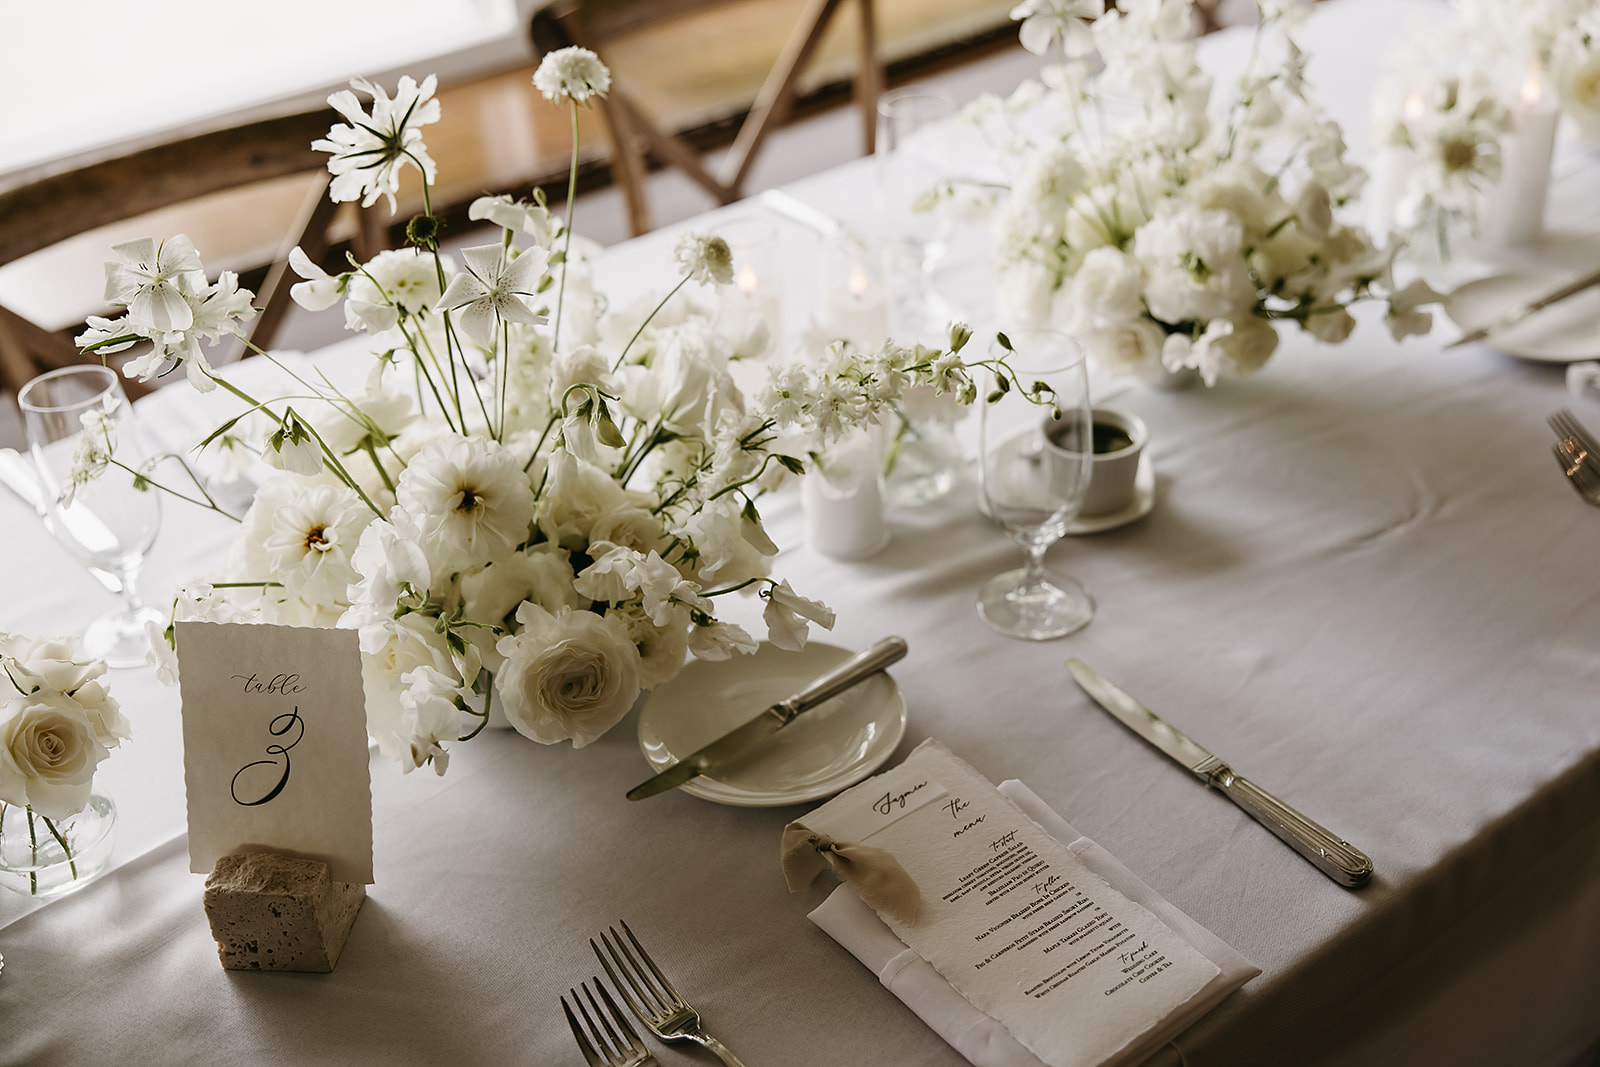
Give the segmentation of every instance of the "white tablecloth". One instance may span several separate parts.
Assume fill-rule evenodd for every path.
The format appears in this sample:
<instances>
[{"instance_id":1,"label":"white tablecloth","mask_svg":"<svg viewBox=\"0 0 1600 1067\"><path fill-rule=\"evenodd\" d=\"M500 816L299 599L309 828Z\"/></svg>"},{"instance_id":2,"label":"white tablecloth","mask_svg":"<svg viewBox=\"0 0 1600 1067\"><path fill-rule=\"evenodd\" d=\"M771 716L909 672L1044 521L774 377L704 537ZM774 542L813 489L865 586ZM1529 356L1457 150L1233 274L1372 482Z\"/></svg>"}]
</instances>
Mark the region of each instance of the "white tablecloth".
<instances>
[{"instance_id":1,"label":"white tablecloth","mask_svg":"<svg viewBox=\"0 0 1600 1067\"><path fill-rule=\"evenodd\" d=\"M1037 644L1004 640L979 621L972 604L980 582L1017 562L1019 551L975 512L970 484L932 510L894 515L891 548L866 562L840 563L807 550L796 494L770 498L763 511L780 546L777 572L839 611L833 642L855 648L900 632L912 651L893 671L912 711L906 747L934 735L992 779L1018 778L1154 888L1265 971L1178 1039L1163 1058L1187 1064L1565 1064L1600 1037L1600 521L1569 489L1553 463L1544 415L1567 402L1560 368L1513 361L1478 346L1442 353L1452 327L1396 347L1372 313L1349 343L1333 350L1291 334L1263 373L1204 392L1129 391L1119 400L1151 425L1158 507L1145 521L1052 548L1049 562L1081 579L1100 604L1092 626L1066 641ZM122 812L117 868L79 893L42 907L0 899L0 1064L578 1062L556 998L597 970L586 939L625 917L717 1031L749 1064L951 1065L962 1061L805 916L832 887L788 895L776 861L780 829L802 809L733 809L675 793L633 805L622 793L646 775L632 718L578 754L495 732L454 748L445 778L373 764L376 880L336 972L326 976L222 972L199 905L203 879L186 871L177 696L138 671L112 678L137 734L101 771ZM1370 853L1378 873L1367 890L1345 891L1091 705L1061 667L1068 654L1087 660L1256 780ZM0 630L73 631L111 603L16 501L0 497L5 575ZM142 584L154 599L222 550L230 531L174 504ZM1307 40L1325 58L1312 75L1358 125L1365 102L1343 100L1328 55L1358 55L1385 3L1338 0L1322 6ZM862 216L871 169L861 164L794 186L794 194L844 217ZM615 251L603 267L622 276L671 245L667 234ZM666 1066L702 1059L657 1047Z\"/></svg>"}]
</instances>

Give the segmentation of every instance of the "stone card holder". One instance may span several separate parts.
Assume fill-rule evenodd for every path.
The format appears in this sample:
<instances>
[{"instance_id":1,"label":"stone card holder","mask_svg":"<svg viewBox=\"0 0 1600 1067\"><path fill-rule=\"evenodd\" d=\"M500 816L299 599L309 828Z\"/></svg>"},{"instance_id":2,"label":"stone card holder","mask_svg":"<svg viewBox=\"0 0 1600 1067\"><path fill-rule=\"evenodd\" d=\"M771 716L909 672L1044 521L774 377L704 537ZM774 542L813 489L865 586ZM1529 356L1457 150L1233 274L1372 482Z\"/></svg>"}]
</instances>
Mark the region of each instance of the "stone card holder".
<instances>
[{"instance_id":1,"label":"stone card holder","mask_svg":"<svg viewBox=\"0 0 1600 1067\"><path fill-rule=\"evenodd\" d=\"M236 852L219 858L205 884L204 905L223 968L237 970L332 972L367 893L364 885L333 881L328 863L280 854Z\"/></svg>"}]
</instances>

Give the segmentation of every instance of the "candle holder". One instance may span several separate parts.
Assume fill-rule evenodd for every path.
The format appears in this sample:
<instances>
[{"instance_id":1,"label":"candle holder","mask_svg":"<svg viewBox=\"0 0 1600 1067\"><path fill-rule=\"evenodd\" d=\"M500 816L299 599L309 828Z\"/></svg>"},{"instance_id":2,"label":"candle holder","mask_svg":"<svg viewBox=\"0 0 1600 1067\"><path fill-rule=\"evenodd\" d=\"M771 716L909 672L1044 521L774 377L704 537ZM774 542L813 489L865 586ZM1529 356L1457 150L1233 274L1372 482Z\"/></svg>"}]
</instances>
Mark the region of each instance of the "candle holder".
<instances>
[{"instance_id":1,"label":"candle holder","mask_svg":"<svg viewBox=\"0 0 1600 1067\"><path fill-rule=\"evenodd\" d=\"M727 296L722 312L741 320L732 324L741 332L758 319L764 328L765 338L746 358L760 358L781 353L784 349L783 282L783 257L779 229L775 223L762 219L740 219L718 225L713 232L727 240L733 259L734 283L725 289Z\"/></svg>"},{"instance_id":2,"label":"candle holder","mask_svg":"<svg viewBox=\"0 0 1600 1067\"><path fill-rule=\"evenodd\" d=\"M864 351L877 350L890 336L888 296L881 251L858 234L841 230L825 239L821 261L822 311L820 325L823 334L829 341L843 340Z\"/></svg>"}]
</instances>

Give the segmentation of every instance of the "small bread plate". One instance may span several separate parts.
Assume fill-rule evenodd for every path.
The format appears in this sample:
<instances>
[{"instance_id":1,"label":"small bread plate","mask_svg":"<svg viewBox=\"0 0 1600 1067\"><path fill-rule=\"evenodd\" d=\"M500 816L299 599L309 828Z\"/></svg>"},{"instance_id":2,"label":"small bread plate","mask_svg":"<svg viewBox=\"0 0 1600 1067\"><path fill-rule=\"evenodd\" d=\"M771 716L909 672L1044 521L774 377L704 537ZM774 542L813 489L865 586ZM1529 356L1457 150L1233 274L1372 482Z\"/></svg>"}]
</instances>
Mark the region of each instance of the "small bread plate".
<instances>
[{"instance_id":1,"label":"small bread plate","mask_svg":"<svg viewBox=\"0 0 1600 1067\"><path fill-rule=\"evenodd\" d=\"M904 736L908 716L903 696L890 675L880 671L808 712L720 767L681 786L682 791L712 802L735 806L768 807L804 803L830 796L867 777L887 761ZM854 652L811 640L801 652L787 652L764 641L753 655L736 655L721 661L695 660L649 696L638 716L639 746L654 772L659 772L806 686L810 681L851 656Z\"/></svg>"},{"instance_id":2,"label":"small bread plate","mask_svg":"<svg viewBox=\"0 0 1600 1067\"><path fill-rule=\"evenodd\" d=\"M1067 536L1095 534L1126 525L1149 514L1153 508L1155 497L1155 475L1150 455L1146 453L1141 456L1136 472L1132 496L1127 505L1115 511L1089 516L1077 516L1068 523L1065 530Z\"/></svg>"},{"instance_id":3,"label":"small bread plate","mask_svg":"<svg viewBox=\"0 0 1600 1067\"><path fill-rule=\"evenodd\" d=\"M1482 342L1500 352L1526 360L1559 363L1567 363L1600 357L1600 286L1575 294L1531 315L1527 319L1504 330L1493 333ZM1447 314L1465 333L1482 327L1554 290L1571 279L1572 274L1518 272L1493 275L1464 284L1451 293L1444 305Z\"/></svg>"}]
</instances>

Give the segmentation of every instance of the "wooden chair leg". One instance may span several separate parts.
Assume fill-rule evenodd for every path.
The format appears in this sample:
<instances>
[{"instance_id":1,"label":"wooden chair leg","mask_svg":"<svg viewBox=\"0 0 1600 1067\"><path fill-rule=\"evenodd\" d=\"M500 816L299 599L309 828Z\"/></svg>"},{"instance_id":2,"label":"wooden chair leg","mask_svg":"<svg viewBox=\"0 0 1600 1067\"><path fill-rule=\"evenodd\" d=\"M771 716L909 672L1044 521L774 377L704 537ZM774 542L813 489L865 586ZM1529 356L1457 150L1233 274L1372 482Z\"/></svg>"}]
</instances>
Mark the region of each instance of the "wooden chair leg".
<instances>
[{"instance_id":1,"label":"wooden chair leg","mask_svg":"<svg viewBox=\"0 0 1600 1067\"><path fill-rule=\"evenodd\" d=\"M332 244L329 231L339 207L327 195L329 178L325 175L312 184L288 234L256 295L256 303L261 310L252 324L248 338L255 346L264 349L271 347L293 301L289 291L298 280L288 264L289 253L298 245L312 262L319 262ZM247 344L240 354L241 358L249 354L251 350Z\"/></svg>"},{"instance_id":2,"label":"wooden chair leg","mask_svg":"<svg viewBox=\"0 0 1600 1067\"><path fill-rule=\"evenodd\" d=\"M868 155L873 154L875 149L878 101L884 90L886 79L884 67L878 48L874 0L858 0L859 32L859 67L855 81L856 101L861 113L863 125L863 152Z\"/></svg>"}]
</instances>

